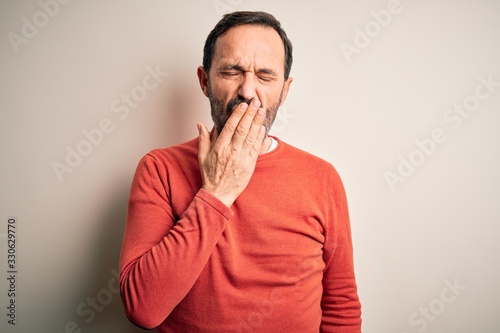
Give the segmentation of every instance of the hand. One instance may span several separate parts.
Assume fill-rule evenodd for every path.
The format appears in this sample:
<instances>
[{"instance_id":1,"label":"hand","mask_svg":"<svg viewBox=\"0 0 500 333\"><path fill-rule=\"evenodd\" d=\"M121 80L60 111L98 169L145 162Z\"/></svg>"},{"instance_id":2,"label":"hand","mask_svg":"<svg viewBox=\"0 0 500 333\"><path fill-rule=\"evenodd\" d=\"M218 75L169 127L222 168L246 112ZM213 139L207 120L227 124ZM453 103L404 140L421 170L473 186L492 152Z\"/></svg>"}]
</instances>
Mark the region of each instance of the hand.
<instances>
[{"instance_id":1,"label":"hand","mask_svg":"<svg viewBox=\"0 0 500 333\"><path fill-rule=\"evenodd\" d=\"M263 125L265 118L265 112L258 100L254 100L250 104L242 103L236 107L219 134L214 127L211 138L206 126L198 123L199 137L199 151L198 155L202 179L202 188L211 193L229 207L243 191L248 184L254 171L257 158L260 153L267 152L271 144L271 139L266 136L266 129Z\"/></svg>"}]
</instances>

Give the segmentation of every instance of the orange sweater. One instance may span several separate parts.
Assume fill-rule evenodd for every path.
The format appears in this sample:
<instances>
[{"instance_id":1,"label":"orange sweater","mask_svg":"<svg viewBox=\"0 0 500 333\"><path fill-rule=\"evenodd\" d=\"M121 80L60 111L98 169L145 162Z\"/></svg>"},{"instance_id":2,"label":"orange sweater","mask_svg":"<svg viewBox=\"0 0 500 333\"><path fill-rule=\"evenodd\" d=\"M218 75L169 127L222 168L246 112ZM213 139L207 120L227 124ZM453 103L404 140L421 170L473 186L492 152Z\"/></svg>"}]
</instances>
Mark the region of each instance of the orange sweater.
<instances>
[{"instance_id":1,"label":"orange sweater","mask_svg":"<svg viewBox=\"0 0 500 333\"><path fill-rule=\"evenodd\" d=\"M361 312L354 275L350 227L344 188L336 171L329 163L278 140L278 145L273 151L259 156L254 173L247 187L230 208L202 189L197 154L199 140L195 139L181 145L152 151L140 161L134 178L130 195L128 215L120 261L120 290L127 317L142 328L157 328L158 332L187 332L218 333L222 332L311 333L325 332L348 333L361 333Z\"/></svg>"}]
</instances>

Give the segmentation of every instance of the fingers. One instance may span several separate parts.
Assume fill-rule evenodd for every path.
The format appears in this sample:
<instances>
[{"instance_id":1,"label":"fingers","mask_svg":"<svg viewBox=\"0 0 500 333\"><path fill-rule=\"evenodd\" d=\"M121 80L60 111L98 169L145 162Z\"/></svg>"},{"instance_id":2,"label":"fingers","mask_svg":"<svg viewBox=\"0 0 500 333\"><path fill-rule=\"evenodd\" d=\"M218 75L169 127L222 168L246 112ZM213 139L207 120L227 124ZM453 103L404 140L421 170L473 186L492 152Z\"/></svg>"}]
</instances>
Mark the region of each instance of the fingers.
<instances>
[{"instance_id":1,"label":"fingers","mask_svg":"<svg viewBox=\"0 0 500 333\"><path fill-rule=\"evenodd\" d=\"M257 111L257 112L252 121L250 129L248 133L244 139L242 146L243 149L248 151L253 149L259 152L261 144L264 139L266 131L265 130L265 126L263 126L263 122L265 118L265 113L264 109L260 108Z\"/></svg>"},{"instance_id":2,"label":"fingers","mask_svg":"<svg viewBox=\"0 0 500 333\"><path fill-rule=\"evenodd\" d=\"M202 123L198 123L197 125L199 133L199 158L200 162L204 160L208 154L210 150L211 144L210 138L210 134L208 130Z\"/></svg>"},{"instance_id":3,"label":"fingers","mask_svg":"<svg viewBox=\"0 0 500 333\"><path fill-rule=\"evenodd\" d=\"M237 129L233 136L233 145L238 148L242 148L247 151L253 149L257 141L258 136L265 118L265 113L264 109L260 107L261 103L257 100L254 100L248 108L247 111L240 121L238 125Z\"/></svg>"},{"instance_id":4,"label":"fingers","mask_svg":"<svg viewBox=\"0 0 500 333\"><path fill-rule=\"evenodd\" d=\"M211 134L202 123L197 123L199 134L199 149L198 156L203 188L213 194L229 207L247 185L253 173L259 153L269 148L270 139L266 137L266 128L263 124L265 119L265 111L258 100L249 104L242 103L237 106L219 134L215 128Z\"/></svg>"},{"instance_id":5,"label":"fingers","mask_svg":"<svg viewBox=\"0 0 500 333\"><path fill-rule=\"evenodd\" d=\"M266 149L264 146L266 146L266 127L263 125L261 125L256 138L255 143L251 146L248 147L251 149L250 152L256 154L255 157L260 154L267 151L269 148ZM246 141L250 144L248 140Z\"/></svg>"},{"instance_id":6,"label":"fingers","mask_svg":"<svg viewBox=\"0 0 500 333\"><path fill-rule=\"evenodd\" d=\"M226 122L219 136L219 142L225 145L230 144L241 120L246 113L246 112L249 107L248 103L242 103L235 107L235 108L231 115Z\"/></svg>"},{"instance_id":7,"label":"fingers","mask_svg":"<svg viewBox=\"0 0 500 333\"><path fill-rule=\"evenodd\" d=\"M239 105L228 120L223 131L226 136L226 140L231 135L230 143L232 149L240 149L242 148L246 150L254 149L261 127L265 119L265 113L264 109L260 107L261 103L257 100L253 100L249 105L243 103Z\"/></svg>"}]
</instances>

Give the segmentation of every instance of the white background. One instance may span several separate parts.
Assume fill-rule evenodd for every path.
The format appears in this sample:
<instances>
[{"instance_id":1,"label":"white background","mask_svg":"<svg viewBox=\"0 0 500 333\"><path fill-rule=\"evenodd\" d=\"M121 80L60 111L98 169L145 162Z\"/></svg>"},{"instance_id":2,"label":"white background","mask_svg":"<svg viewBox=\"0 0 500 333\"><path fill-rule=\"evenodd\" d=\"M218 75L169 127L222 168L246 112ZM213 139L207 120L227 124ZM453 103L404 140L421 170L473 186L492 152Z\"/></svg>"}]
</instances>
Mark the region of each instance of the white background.
<instances>
[{"instance_id":1,"label":"white background","mask_svg":"<svg viewBox=\"0 0 500 333\"><path fill-rule=\"evenodd\" d=\"M0 222L1 279L0 286L0 332L143 332L125 319L118 295L113 292L124 225L129 187L138 159L151 149L177 144L195 137L197 120L210 125L209 104L197 85L196 67L201 64L203 41L224 12L235 10L265 10L279 18L294 45L293 85L272 133L288 142L334 163L344 181L350 206L357 278L363 309L363 332L373 333L409 333L418 332L489 333L500 332L500 226L500 130L500 2L492 0L471 1L389 0L365 1L253 1L249 0L191 1L75 0L55 6L52 0L46 15L42 5L34 0L4 0L0 2ZM7 220L11 215L17 218L16 326L7 324ZM124 94L139 93L149 69L169 73L127 114L113 112L112 103ZM82 131L95 129L106 117L113 129L88 148ZM79 147L88 154L70 168L66 161L67 150ZM471 115L458 119L452 108L468 102ZM441 142L429 144L434 129L441 131ZM388 171L401 178L390 186L386 178ZM56 164L68 167L62 175L53 171ZM482 85L480 77L495 82L489 89ZM409 168L402 159L419 164ZM90 304L93 298L98 299L94 310ZM428 143L420 149L415 141ZM35 30L24 27L34 23Z\"/></svg>"}]
</instances>

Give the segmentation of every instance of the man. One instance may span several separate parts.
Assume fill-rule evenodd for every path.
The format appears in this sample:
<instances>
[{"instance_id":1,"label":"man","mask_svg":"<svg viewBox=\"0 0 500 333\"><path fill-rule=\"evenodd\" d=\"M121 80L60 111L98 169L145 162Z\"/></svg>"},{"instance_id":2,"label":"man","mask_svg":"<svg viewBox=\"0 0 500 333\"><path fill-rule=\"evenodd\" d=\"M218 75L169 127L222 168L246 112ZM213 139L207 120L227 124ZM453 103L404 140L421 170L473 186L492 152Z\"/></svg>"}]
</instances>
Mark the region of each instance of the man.
<instances>
[{"instance_id":1,"label":"man","mask_svg":"<svg viewBox=\"0 0 500 333\"><path fill-rule=\"evenodd\" d=\"M236 12L225 16L208 36L204 49L203 66L198 68L198 76L202 92L209 98L214 126L211 132L202 124L198 124L199 137L181 145L152 151L140 161L132 184L127 221L120 262L120 289L127 317L138 326L149 329L157 326L158 332L264 332L268 333L361 332L360 307L353 268L351 236L345 193L339 176L329 163L267 135L279 108L285 100L291 83L292 46L280 24L273 16L262 12Z\"/></svg>"}]
</instances>

